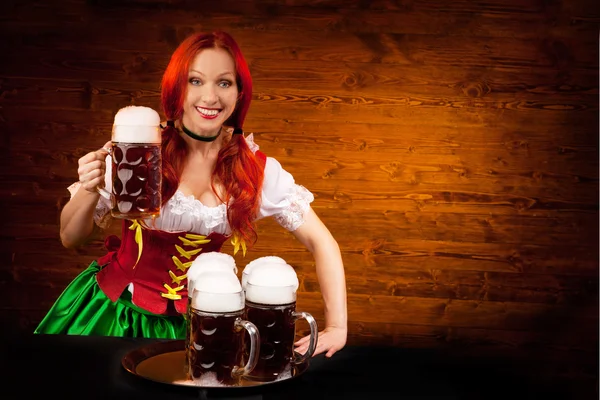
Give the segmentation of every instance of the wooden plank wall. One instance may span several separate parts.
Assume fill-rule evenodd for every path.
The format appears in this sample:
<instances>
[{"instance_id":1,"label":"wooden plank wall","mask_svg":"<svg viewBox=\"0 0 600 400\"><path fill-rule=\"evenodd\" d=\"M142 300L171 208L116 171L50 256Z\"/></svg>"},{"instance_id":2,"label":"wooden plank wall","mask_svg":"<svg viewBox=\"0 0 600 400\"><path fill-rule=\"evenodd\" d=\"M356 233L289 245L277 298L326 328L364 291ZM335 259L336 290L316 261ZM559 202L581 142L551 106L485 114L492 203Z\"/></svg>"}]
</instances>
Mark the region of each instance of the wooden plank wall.
<instances>
[{"instance_id":1,"label":"wooden plank wall","mask_svg":"<svg viewBox=\"0 0 600 400\"><path fill-rule=\"evenodd\" d=\"M315 194L314 208L340 243L345 263L349 295L350 343L385 344L412 347L452 347L475 353L490 351L560 360L564 373L597 373L598 327L598 32L600 13L595 0L491 0L487 1L227 0L215 1L99 0L3 1L0 10L2 58L0 65L1 186L2 212L0 283L0 317L6 333L31 331L66 285L103 251L100 240L83 250L65 250L58 240L58 215L68 196L66 187L76 179L76 159L108 140L114 112L131 103L159 108L159 82L170 55L180 41L191 32L223 28L237 38L251 66L256 91L245 130L254 132L257 143ZM271 221L262 221L257 246L246 258L236 257L240 266L259 256L278 254L296 267L302 283L298 304L322 321L322 307L311 256L288 234Z\"/></svg>"}]
</instances>

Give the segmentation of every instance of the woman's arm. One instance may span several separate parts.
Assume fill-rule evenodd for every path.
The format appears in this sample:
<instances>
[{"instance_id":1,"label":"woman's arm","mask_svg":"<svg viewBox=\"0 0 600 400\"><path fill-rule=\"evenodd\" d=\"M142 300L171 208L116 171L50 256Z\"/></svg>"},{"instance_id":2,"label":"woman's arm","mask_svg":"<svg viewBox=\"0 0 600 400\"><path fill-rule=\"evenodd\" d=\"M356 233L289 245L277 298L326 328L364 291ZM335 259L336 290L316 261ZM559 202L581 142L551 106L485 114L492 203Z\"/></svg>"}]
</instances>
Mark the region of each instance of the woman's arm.
<instances>
[{"instance_id":1,"label":"woman's arm","mask_svg":"<svg viewBox=\"0 0 600 400\"><path fill-rule=\"evenodd\" d=\"M81 186L72 198L67 203L61 212L60 221L60 237L63 245L68 248L72 248L77 247L85 243L91 237L95 230L94 215L95 209L100 197L97 188L104 186L104 177L106 168L105 159L108 153L103 147L102 149L89 153L79 159L78 175ZM109 141L105 146L111 145Z\"/></svg>"},{"instance_id":2,"label":"woman's arm","mask_svg":"<svg viewBox=\"0 0 600 400\"><path fill-rule=\"evenodd\" d=\"M310 207L305 216L305 221L299 228L292 232L295 236L313 255L315 260L317 276L324 302L325 322L325 329L319 333L318 343L314 355L326 352L326 356L330 357L337 351L344 347L347 337L347 307L345 274L339 246L327 228ZM308 348L308 336L296 342L297 352L304 353Z\"/></svg>"}]
</instances>

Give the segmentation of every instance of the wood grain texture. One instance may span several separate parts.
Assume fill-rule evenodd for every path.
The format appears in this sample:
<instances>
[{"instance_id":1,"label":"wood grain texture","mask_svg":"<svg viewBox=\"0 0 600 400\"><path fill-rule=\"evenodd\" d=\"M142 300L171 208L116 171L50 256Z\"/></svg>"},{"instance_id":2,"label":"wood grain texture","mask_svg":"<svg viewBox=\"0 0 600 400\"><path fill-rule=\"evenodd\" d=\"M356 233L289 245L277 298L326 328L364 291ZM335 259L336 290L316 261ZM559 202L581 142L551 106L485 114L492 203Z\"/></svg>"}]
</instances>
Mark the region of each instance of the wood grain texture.
<instances>
[{"instance_id":1,"label":"wood grain texture","mask_svg":"<svg viewBox=\"0 0 600 400\"><path fill-rule=\"evenodd\" d=\"M253 101L245 126L265 153L273 157L316 197L312 206L339 242L346 270L349 312L349 343L444 349L465 354L495 353L516 360L539 359L550 376L573 375L586 382L597 375L598 327L599 108L598 43L600 12L593 0L388 1L334 0L226 0L199 5L192 0L85 0L45 1L3 1L0 8L3 60L0 67L0 196L2 200L0 243L0 320L11 334L32 330L69 282L104 251L102 237L77 250L63 249L58 236L60 211L69 198L67 187L77 179L76 160L108 141L115 111L131 103L160 109L160 78L174 48L192 31L224 29L237 39L248 60L254 83ZM234 256L239 267L260 256L279 255L295 267L300 280L299 305L324 325L321 295L311 254L272 220L258 221L259 240L246 257ZM104 234L119 234L116 223Z\"/></svg>"}]
</instances>

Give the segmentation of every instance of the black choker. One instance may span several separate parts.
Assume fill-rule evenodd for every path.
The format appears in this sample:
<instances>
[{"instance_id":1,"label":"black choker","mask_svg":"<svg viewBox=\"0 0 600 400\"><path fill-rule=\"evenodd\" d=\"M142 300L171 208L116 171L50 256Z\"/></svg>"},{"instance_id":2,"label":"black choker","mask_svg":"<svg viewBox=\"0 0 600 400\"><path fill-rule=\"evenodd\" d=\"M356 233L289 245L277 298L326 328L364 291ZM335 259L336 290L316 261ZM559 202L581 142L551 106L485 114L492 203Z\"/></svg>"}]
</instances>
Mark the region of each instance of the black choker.
<instances>
[{"instance_id":1,"label":"black choker","mask_svg":"<svg viewBox=\"0 0 600 400\"><path fill-rule=\"evenodd\" d=\"M191 138L197 140L205 142L211 142L217 139L221 133L222 127L219 129L218 133L214 136L209 137L203 136L198 135L186 128L182 123L181 125L183 132Z\"/></svg>"}]
</instances>

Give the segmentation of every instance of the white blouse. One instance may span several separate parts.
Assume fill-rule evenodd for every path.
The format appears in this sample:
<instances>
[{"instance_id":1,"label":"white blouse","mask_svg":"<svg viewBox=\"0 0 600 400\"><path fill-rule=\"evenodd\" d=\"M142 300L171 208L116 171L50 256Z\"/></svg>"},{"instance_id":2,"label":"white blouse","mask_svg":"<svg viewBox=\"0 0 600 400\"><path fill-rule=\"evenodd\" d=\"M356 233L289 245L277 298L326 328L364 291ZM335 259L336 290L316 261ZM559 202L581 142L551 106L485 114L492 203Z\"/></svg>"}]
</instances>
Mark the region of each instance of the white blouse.
<instances>
[{"instance_id":1,"label":"white blouse","mask_svg":"<svg viewBox=\"0 0 600 400\"><path fill-rule=\"evenodd\" d=\"M313 194L303 186L296 184L292 175L284 169L278 161L271 157L267 157L264 172L264 178L258 219L272 216L281 226L290 231L294 231L303 224L305 214L314 198ZM187 196L178 190L174 194L161 209L161 214L153 222L146 220L148 226L153 229L157 229L169 232L188 232L205 235L215 232L220 234L229 235L231 231L227 218L226 209L226 203L213 207L206 206L192 195ZM96 208L94 218L95 222L102 228L107 228L112 220L110 216L110 200L102 194ZM105 188L108 192L112 191L111 168L111 160L109 155L106 160ZM247 143L254 153L259 147L253 142L253 134L246 136ZM77 182L68 187L72 197L79 189L81 183Z\"/></svg>"}]
</instances>

